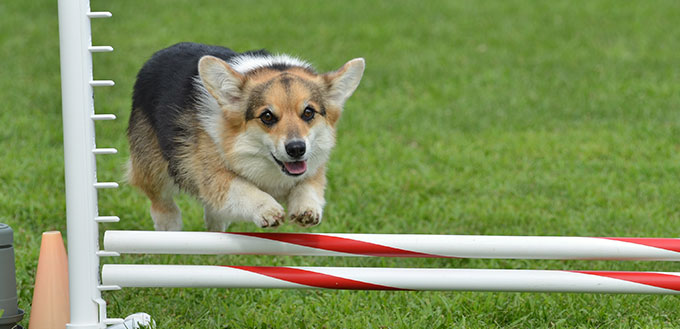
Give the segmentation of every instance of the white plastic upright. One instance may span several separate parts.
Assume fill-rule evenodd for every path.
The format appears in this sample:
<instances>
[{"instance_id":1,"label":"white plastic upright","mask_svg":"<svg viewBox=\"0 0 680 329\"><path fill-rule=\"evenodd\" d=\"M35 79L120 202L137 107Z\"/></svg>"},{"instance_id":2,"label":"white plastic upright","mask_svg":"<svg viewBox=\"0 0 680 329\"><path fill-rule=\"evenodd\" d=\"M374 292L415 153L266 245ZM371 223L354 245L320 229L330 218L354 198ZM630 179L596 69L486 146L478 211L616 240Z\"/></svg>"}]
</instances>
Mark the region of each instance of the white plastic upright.
<instances>
[{"instance_id":1,"label":"white plastic upright","mask_svg":"<svg viewBox=\"0 0 680 329\"><path fill-rule=\"evenodd\" d=\"M63 120L67 230L70 292L70 322L65 328L105 328L104 324L100 318L100 305L96 302L101 300L101 294L97 287L99 283L98 236L98 227L94 219L97 215L96 164L92 150L96 149L95 144L94 123L92 119L94 113L93 90L89 82L93 80L92 68L90 19L87 15L90 11L88 0L58 0Z\"/></svg>"}]
</instances>

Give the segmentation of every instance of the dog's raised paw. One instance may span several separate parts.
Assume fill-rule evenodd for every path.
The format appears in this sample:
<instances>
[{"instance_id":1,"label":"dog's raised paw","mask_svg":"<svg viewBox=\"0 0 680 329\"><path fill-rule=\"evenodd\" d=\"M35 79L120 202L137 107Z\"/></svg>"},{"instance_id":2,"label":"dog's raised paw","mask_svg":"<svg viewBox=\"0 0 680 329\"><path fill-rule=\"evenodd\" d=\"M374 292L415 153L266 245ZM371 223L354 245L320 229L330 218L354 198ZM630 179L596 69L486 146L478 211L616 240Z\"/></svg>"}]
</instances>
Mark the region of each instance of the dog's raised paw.
<instances>
[{"instance_id":1,"label":"dog's raised paw","mask_svg":"<svg viewBox=\"0 0 680 329\"><path fill-rule=\"evenodd\" d=\"M282 207L278 206L263 212L256 218L255 223L262 228L272 228L277 227L284 222L285 218L285 213Z\"/></svg>"},{"instance_id":2,"label":"dog's raised paw","mask_svg":"<svg viewBox=\"0 0 680 329\"><path fill-rule=\"evenodd\" d=\"M317 225L320 223L321 217L319 213L312 210L307 210L301 213L291 214L290 216L292 221L304 227L309 227Z\"/></svg>"}]
</instances>

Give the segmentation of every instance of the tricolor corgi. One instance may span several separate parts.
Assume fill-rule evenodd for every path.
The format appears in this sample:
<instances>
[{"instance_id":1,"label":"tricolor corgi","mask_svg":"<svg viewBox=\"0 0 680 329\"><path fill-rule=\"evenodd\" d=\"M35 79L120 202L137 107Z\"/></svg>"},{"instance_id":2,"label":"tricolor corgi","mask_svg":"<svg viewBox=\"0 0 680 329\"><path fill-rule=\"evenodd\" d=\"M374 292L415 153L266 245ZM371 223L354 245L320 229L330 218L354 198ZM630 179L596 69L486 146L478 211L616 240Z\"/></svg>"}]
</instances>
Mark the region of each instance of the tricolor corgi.
<instances>
[{"instance_id":1,"label":"tricolor corgi","mask_svg":"<svg viewBox=\"0 0 680 329\"><path fill-rule=\"evenodd\" d=\"M182 230L181 212L172 198L177 192L184 191L195 196L203 203L206 228L211 231L224 231L233 221L251 221L261 227L276 227L287 218L305 227L320 224L324 207L325 167L335 143L335 128L345 103L359 85L365 66L363 58L352 59L334 72L318 74L308 62L286 55L273 55L263 50L238 53L227 48L193 43L180 43L155 53L139 71L134 88L131 115L127 132L130 146L128 181L143 191L151 201L150 213L156 230ZM287 215L282 204L287 206Z\"/></svg>"}]
</instances>

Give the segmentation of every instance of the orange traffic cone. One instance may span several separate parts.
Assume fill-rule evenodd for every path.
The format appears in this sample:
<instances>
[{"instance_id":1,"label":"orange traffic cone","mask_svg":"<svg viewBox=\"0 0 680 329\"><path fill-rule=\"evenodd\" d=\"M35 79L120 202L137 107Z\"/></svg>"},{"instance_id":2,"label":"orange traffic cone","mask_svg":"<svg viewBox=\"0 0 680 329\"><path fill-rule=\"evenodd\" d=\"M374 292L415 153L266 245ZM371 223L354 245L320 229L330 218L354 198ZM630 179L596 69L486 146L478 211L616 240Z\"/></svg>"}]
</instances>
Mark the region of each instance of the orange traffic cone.
<instances>
[{"instance_id":1,"label":"orange traffic cone","mask_svg":"<svg viewBox=\"0 0 680 329\"><path fill-rule=\"evenodd\" d=\"M29 328L34 329L63 329L69 321L69 296L68 273L67 257L61 233L57 231L52 231L43 233L36 277L29 324Z\"/></svg>"}]
</instances>

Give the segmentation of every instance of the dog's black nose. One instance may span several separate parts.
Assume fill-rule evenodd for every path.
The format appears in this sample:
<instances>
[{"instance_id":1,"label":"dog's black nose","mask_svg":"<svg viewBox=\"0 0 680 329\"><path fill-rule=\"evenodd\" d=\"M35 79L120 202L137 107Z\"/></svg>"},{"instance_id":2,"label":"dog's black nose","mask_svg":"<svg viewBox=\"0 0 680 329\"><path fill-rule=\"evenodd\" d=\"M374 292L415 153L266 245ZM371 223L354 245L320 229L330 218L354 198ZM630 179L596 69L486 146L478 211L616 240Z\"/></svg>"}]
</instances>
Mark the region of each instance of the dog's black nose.
<instances>
[{"instance_id":1,"label":"dog's black nose","mask_svg":"<svg viewBox=\"0 0 680 329\"><path fill-rule=\"evenodd\" d=\"M294 141L286 144L285 147L287 154L293 158L299 158L303 156L305 154L306 150L306 145L304 141Z\"/></svg>"}]
</instances>

